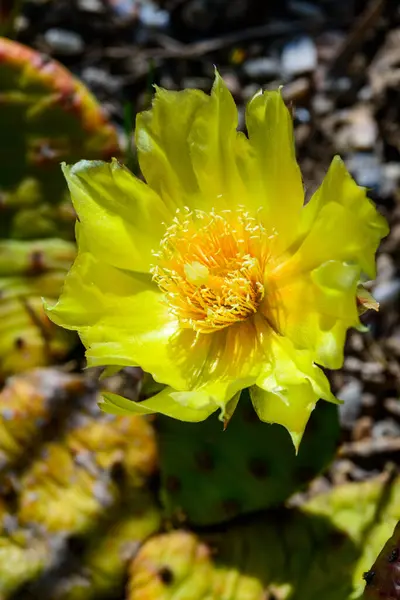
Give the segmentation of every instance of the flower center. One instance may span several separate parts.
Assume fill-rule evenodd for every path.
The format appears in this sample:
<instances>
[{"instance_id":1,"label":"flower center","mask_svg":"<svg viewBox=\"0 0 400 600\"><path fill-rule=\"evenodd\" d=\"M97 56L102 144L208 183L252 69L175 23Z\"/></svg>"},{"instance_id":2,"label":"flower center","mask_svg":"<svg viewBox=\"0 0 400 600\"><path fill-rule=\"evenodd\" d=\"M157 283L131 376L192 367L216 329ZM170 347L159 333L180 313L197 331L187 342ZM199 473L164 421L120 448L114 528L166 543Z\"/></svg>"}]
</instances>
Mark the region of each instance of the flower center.
<instances>
[{"instance_id":1,"label":"flower center","mask_svg":"<svg viewBox=\"0 0 400 600\"><path fill-rule=\"evenodd\" d=\"M258 220L242 209L206 212L186 209L178 212L172 223L167 229L161 243L160 250L156 255L157 263L152 269L153 278L166 297L171 311L178 319L182 327L189 327L201 333L210 333L247 319L256 313L265 295L264 282L264 269L267 258L269 237L263 226Z\"/></svg>"}]
</instances>

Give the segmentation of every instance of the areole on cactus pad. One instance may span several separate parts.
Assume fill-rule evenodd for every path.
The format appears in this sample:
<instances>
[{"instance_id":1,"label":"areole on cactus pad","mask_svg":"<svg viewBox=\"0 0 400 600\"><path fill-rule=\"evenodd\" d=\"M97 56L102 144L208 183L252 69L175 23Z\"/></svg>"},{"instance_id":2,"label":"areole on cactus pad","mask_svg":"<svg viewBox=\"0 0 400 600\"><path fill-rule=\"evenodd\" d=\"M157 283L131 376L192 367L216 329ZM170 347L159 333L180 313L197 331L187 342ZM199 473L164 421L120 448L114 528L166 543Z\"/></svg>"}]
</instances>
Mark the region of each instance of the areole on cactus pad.
<instances>
[{"instance_id":1,"label":"areole on cactus pad","mask_svg":"<svg viewBox=\"0 0 400 600\"><path fill-rule=\"evenodd\" d=\"M310 414L319 398L337 403L321 367L338 368L342 363L346 329L360 326L356 290L361 279L375 276L375 253L381 238L387 234L387 224L360 186L355 183L338 157L334 159L325 180L306 206L300 171L295 158L292 120L279 91L257 93L247 105L246 118L248 137L237 131L238 119L235 102L218 72L210 96L195 89L172 93L158 88L152 109L137 116L136 136L140 166L147 183L143 183L117 162L83 161L63 168L79 218L78 233L79 255L68 275L59 302L46 309L52 321L78 332L87 350L88 366L140 366L166 387L155 396L138 404L112 394L104 395L104 410L117 413L161 413L185 421L202 421L218 409L226 427L243 389L247 388L260 420L282 424L289 432L297 449Z\"/></svg>"}]
</instances>

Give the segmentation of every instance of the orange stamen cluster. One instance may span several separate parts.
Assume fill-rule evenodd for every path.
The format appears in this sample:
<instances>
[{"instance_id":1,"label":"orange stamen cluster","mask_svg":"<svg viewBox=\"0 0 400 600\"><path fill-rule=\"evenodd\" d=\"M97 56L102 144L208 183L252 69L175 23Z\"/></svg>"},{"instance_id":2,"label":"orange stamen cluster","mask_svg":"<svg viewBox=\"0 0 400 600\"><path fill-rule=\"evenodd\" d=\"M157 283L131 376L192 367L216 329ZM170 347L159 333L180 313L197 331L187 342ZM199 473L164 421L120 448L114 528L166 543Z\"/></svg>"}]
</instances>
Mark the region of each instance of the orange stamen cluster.
<instances>
[{"instance_id":1,"label":"orange stamen cluster","mask_svg":"<svg viewBox=\"0 0 400 600\"><path fill-rule=\"evenodd\" d=\"M264 227L258 220L243 209L205 212L198 210L192 211L186 209L178 212L162 239L160 251L155 255L157 263L152 270L154 280L165 294L171 311L178 319L182 327L190 327L201 333L210 333L247 319L256 313L265 296L264 273L270 239Z\"/></svg>"}]
</instances>

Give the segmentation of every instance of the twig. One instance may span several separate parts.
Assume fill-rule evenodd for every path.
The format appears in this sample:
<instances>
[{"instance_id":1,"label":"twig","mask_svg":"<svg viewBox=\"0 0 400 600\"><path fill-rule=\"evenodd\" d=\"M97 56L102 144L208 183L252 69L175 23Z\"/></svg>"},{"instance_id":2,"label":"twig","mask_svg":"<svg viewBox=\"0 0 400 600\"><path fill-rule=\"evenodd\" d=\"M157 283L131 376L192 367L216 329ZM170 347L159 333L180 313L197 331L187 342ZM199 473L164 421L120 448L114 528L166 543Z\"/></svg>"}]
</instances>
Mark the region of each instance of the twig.
<instances>
[{"instance_id":1,"label":"twig","mask_svg":"<svg viewBox=\"0 0 400 600\"><path fill-rule=\"evenodd\" d=\"M386 3L386 0L372 0L357 20L353 28L340 47L336 55L333 59L329 69L330 73L333 74L346 69L350 60L365 39L369 31L375 27Z\"/></svg>"},{"instance_id":2,"label":"twig","mask_svg":"<svg viewBox=\"0 0 400 600\"><path fill-rule=\"evenodd\" d=\"M174 48L169 38L169 47L148 49L141 52L140 57L144 59L194 58L241 43L259 38L263 38L284 35L309 29L311 24L302 20L289 23L277 21L260 26L245 29L234 33L189 44L179 44L179 41ZM105 55L110 58L122 59L128 58L138 52L134 46L129 48L124 47L114 47L106 50Z\"/></svg>"}]
</instances>

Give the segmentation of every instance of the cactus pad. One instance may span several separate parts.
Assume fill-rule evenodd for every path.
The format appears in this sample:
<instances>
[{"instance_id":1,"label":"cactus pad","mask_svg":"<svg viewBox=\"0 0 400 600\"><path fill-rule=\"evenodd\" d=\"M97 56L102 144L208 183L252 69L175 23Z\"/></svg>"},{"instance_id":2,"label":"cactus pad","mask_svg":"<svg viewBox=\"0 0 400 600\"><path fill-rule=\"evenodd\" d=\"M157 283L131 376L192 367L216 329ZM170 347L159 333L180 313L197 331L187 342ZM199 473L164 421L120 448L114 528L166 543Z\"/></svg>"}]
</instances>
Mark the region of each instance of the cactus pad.
<instances>
[{"instance_id":1,"label":"cactus pad","mask_svg":"<svg viewBox=\"0 0 400 600\"><path fill-rule=\"evenodd\" d=\"M82 158L107 160L118 153L117 137L114 129L109 123L101 108L83 84L73 77L70 72L58 63L28 47L4 38L0 38L0 129L2 133L0 144L0 204L2 215L0 229L0 237L23 238L34 238L62 236L73 237L73 212L64 201L66 197L66 188L59 166L60 161L74 162Z\"/></svg>"},{"instance_id":2,"label":"cactus pad","mask_svg":"<svg viewBox=\"0 0 400 600\"><path fill-rule=\"evenodd\" d=\"M367 571L363 575L366 585L363 597L366 600L396 600L400 598L400 521L396 526L392 536L386 543L372 567Z\"/></svg>"},{"instance_id":3,"label":"cactus pad","mask_svg":"<svg viewBox=\"0 0 400 600\"><path fill-rule=\"evenodd\" d=\"M106 511L110 510L122 500L125 494L132 493L144 486L147 480L155 471L157 464L157 457L154 434L150 424L142 418L120 417L111 417L97 410L93 399L93 414L78 413L74 415L71 429L58 442L51 442L44 447L41 454L24 474L21 480L21 492L19 496L18 517L22 524L55 533L80 534L90 529ZM123 491L118 484L115 472L121 473L124 484Z\"/></svg>"},{"instance_id":4,"label":"cactus pad","mask_svg":"<svg viewBox=\"0 0 400 600\"><path fill-rule=\"evenodd\" d=\"M337 409L334 405L320 403L315 410L308 426L297 457L289 436L282 426L262 423L256 417L247 394L244 392L226 431L222 431L222 423L214 415L204 422L195 424L178 422L171 419L159 417L158 424L163 492L162 497L169 517L182 518L199 525L206 525L227 520L240 514L278 505L297 489L302 487L324 468L333 457L339 433Z\"/></svg>"},{"instance_id":5,"label":"cactus pad","mask_svg":"<svg viewBox=\"0 0 400 600\"><path fill-rule=\"evenodd\" d=\"M2 499L0 503L0 599L19 598L34 600L89 600L122 592L127 565L144 539L159 529L161 517L150 483L157 472L158 462L155 434L149 419L140 417L111 417L100 412L97 406L97 394L92 384L80 375L68 374L55 369L38 369L9 379L0 394L0 494Z\"/></svg>"},{"instance_id":6,"label":"cactus pad","mask_svg":"<svg viewBox=\"0 0 400 600\"><path fill-rule=\"evenodd\" d=\"M73 162L82 158L106 160L119 153L116 132L105 116L100 106L86 88L58 63L23 45L0 37L0 318L0 378L29 368L51 364L65 357L77 338L55 327L44 314L41 298L54 299L59 295L64 277L75 256L74 233L75 214L69 199L60 167L60 161Z\"/></svg>"},{"instance_id":7,"label":"cactus pad","mask_svg":"<svg viewBox=\"0 0 400 600\"><path fill-rule=\"evenodd\" d=\"M380 515L377 508L386 490L381 478L367 483L345 485L315 498L300 509L275 511L251 516L247 519L216 531L199 535L187 531L179 530L157 536L145 543L131 564L128 591L128 600L243 600L263 600L272 598L282 600L348 600L359 598L362 591L362 571L370 553L376 551L382 535L387 535L393 527L393 520L400 515L400 479L396 480L389 491L387 501Z\"/></svg>"},{"instance_id":8,"label":"cactus pad","mask_svg":"<svg viewBox=\"0 0 400 600\"><path fill-rule=\"evenodd\" d=\"M71 403L74 397L81 395L86 389L85 383L81 377L64 373L53 369L39 369L11 378L0 394L0 473L4 473L29 458L28 452L40 442L45 427L50 425L52 421L59 417L67 402Z\"/></svg>"}]
</instances>

